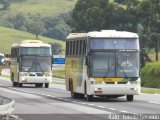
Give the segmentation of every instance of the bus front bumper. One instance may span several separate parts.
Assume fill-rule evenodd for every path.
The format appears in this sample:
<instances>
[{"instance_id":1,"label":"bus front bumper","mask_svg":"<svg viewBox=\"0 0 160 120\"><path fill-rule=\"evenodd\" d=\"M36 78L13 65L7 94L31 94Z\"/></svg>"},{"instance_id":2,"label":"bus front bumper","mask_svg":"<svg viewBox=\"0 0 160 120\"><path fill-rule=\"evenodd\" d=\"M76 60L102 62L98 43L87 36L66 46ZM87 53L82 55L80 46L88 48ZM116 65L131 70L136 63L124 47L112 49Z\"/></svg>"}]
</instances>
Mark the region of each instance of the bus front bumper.
<instances>
[{"instance_id":1,"label":"bus front bumper","mask_svg":"<svg viewBox=\"0 0 160 120\"><path fill-rule=\"evenodd\" d=\"M34 83L32 84L37 83L51 83L52 81L52 77L40 76L42 77L35 76L31 77L30 76L26 77L19 77L19 83L23 83L26 84L24 83L29 84L31 84Z\"/></svg>"},{"instance_id":2,"label":"bus front bumper","mask_svg":"<svg viewBox=\"0 0 160 120\"><path fill-rule=\"evenodd\" d=\"M116 85L91 85L91 89L87 92L91 95L99 95L97 96L104 95L136 95L140 94L140 86L138 85L118 85L114 84Z\"/></svg>"}]
</instances>

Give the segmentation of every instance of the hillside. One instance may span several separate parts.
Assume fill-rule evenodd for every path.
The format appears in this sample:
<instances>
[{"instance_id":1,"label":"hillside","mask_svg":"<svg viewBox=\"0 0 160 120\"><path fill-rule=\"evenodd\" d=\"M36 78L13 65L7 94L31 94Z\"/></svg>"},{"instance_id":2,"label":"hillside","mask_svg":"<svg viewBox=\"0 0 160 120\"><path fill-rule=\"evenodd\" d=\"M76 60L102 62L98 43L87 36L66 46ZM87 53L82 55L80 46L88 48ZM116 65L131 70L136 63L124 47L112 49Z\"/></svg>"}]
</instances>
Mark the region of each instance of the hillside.
<instances>
[{"instance_id":1,"label":"hillside","mask_svg":"<svg viewBox=\"0 0 160 120\"><path fill-rule=\"evenodd\" d=\"M0 53L4 53L6 54L10 53L10 49L12 44L16 42L18 43L19 42L26 39L35 39L35 35L29 33L16 30L3 27L0 26ZM40 38L39 36L40 40L46 43L51 42L56 42L62 44L62 45L64 49L64 42L63 42L56 40L47 38L40 36Z\"/></svg>"},{"instance_id":2,"label":"hillside","mask_svg":"<svg viewBox=\"0 0 160 120\"><path fill-rule=\"evenodd\" d=\"M72 10L74 7L77 1L78 0L25 0L22 2L13 2L10 6L9 10L5 11L1 11L0 14L2 16L7 15L12 16L18 13L21 13L33 15L38 14L44 17L49 16L54 16L64 13L66 13Z\"/></svg>"}]
</instances>

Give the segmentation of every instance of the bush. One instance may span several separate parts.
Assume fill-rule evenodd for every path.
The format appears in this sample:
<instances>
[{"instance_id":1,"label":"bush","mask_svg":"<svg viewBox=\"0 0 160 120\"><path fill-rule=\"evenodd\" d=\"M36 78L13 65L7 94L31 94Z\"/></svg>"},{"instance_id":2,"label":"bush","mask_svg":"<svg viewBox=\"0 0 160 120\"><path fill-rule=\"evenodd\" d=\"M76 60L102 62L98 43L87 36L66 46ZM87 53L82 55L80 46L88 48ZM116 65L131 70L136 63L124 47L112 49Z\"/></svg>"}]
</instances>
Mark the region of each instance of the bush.
<instances>
[{"instance_id":1,"label":"bush","mask_svg":"<svg viewBox=\"0 0 160 120\"><path fill-rule=\"evenodd\" d=\"M159 88L160 88L160 62L155 62L153 63L147 63L145 67L144 68L143 67L141 71L142 85L144 87Z\"/></svg>"}]
</instances>

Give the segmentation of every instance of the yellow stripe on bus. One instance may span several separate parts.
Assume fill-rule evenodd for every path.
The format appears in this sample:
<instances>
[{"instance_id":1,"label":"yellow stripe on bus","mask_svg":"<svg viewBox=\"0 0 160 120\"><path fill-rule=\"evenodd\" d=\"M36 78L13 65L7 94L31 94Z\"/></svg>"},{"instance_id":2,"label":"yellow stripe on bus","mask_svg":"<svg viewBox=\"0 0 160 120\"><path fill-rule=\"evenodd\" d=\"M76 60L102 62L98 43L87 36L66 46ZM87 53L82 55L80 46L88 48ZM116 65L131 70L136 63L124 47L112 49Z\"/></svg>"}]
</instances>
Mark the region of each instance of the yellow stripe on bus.
<instances>
[{"instance_id":1,"label":"yellow stripe on bus","mask_svg":"<svg viewBox=\"0 0 160 120\"><path fill-rule=\"evenodd\" d=\"M107 82L118 82L123 80L123 78L95 78L96 82L104 82L102 81Z\"/></svg>"}]
</instances>

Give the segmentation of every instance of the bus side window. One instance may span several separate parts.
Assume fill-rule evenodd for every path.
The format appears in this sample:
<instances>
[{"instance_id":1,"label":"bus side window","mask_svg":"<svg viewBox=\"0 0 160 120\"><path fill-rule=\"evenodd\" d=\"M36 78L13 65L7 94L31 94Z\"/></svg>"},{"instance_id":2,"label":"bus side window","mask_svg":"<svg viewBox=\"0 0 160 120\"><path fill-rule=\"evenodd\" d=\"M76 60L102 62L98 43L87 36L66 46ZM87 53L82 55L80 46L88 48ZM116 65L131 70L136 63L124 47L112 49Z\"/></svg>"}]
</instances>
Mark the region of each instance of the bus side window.
<instances>
[{"instance_id":1,"label":"bus side window","mask_svg":"<svg viewBox=\"0 0 160 120\"><path fill-rule=\"evenodd\" d=\"M70 55L72 55L73 51L72 53L73 49L72 46L73 48L73 43L74 42L70 41Z\"/></svg>"},{"instance_id":2,"label":"bus side window","mask_svg":"<svg viewBox=\"0 0 160 120\"><path fill-rule=\"evenodd\" d=\"M78 50L79 52L78 47L78 43L79 43L77 39L76 42L76 55L78 55Z\"/></svg>"},{"instance_id":3,"label":"bus side window","mask_svg":"<svg viewBox=\"0 0 160 120\"><path fill-rule=\"evenodd\" d=\"M68 41L68 55L71 55L71 41Z\"/></svg>"},{"instance_id":4,"label":"bus side window","mask_svg":"<svg viewBox=\"0 0 160 120\"><path fill-rule=\"evenodd\" d=\"M80 46L79 53L80 57L82 54L82 40L80 40L80 43L79 48Z\"/></svg>"},{"instance_id":5,"label":"bus side window","mask_svg":"<svg viewBox=\"0 0 160 120\"><path fill-rule=\"evenodd\" d=\"M77 52L78 56L80 56L80 40L78 40L77 43L78 43Z\"/></svg>"},{"instance_id":6,"label":"bus side window","mask_svg":"<svg viewBox=\"0 0 160 120\"><path fill-rule=\"evenodd\" d=\"M84 40L83 45L83 55L87 54L86 53L86 40Z\"/></svg>"},{"instance_id":7,"label":"bus side window","mask_svg":"<svg viewBox=\"0 0 160 120\"><path fill-rule=\"evenodd\" d=\"M85 41L83 39L82 42L82 48L81 49L82 53L82 57L84 55L84 51L85 47L84 45Z\"/></svg>"},{"instance_id":8,"label":"bus side window","mask_svg":"<svg viewBox=\"0 0 160 120\"><path fill-rule=\"evenodd\" d=\"M73 41L73 54L75 57L76 53L76 41Z\"/></svg>"},{"instance_id":9,"label":"bus side window","mask_svg":"<svg viewBox=\"0 0 160 120\"><path fill-rule=\"evenodd\" d=\"M66 44L66 55L69 55L70 54L70 50L69 52L70 48L69 50L70 42L71 41L67 41Z\"/></svg>"}]
</instances>

